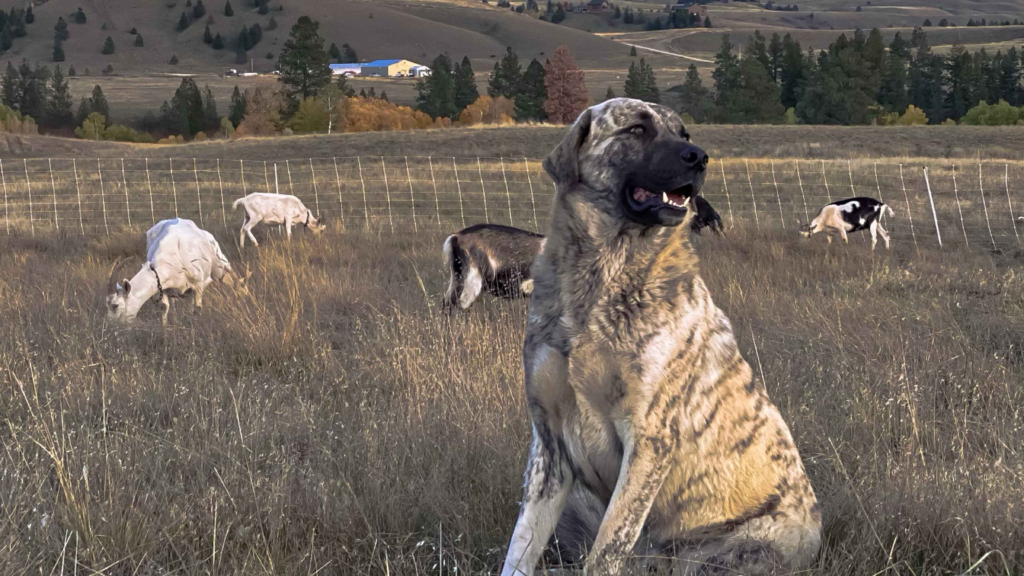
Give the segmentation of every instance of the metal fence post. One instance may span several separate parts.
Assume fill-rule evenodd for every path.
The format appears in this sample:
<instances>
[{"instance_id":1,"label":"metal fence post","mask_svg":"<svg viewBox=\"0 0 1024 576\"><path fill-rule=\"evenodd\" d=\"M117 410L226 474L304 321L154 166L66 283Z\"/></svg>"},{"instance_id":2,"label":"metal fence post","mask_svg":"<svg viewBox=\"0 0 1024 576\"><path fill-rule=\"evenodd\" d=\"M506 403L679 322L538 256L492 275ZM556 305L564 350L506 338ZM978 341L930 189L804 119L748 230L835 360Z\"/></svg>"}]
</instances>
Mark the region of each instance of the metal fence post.
<instances>
[{"instance_id":1,"label":"metal fence post","mask_svg":"<svg viewBox=\"0 0 1024 576\"><path fill-rule=\"evenodd\" d=\"M380 160L381 158L383 178L386 190L386 197L388 209L388 213L391 232L394 233L392 210L390 195L389 185L386 172L386 166L384 156L380 156Z\"/></svg>"},{"instance_id":2,"label":"metal fence post","mask_svg":"<svg viewBox=\"0 0 1024 576\"><path fill-rule=\"evenodd\" d=\"M932 213L936 231L937 238L940 248L942 247L942 242L941 235L932 193L929 179L927 166L923 170L924 175Z\"/></svg>"},{"instance_id":3,"label":"metal fence post","mask_svg":"<svg viewBox=\"0 0 1024 576\"><path fill-rule=\"evenodd\" d=\"M265 185L268 194L270 190L269 185L269 179L268 175L267 160L263 161L264 165ZM275 164L275 171L276 169L276 162ZM275 188L275 192L276 194L276 190Z\"/></svg>"},{"instance_id":4,"label":"metal fence post","mask_svg":"<svg viewBox=\"0 0 1024 576\"><path fill-rule=\"evenodd\" d=\"M57 205L57 199L55 186L55 182L53 174L52 165L52 159L48 157L48 170L50 175L51 183L51 187L53 198L54 218L54 222L55 230L59 232L59 221Z\"/></svg>"},{"instance_id":5,"label":"metal fence post","mask_svg":"<svg viewBox=\"0 0 1024 576\"><path fill-rule=\"evenodd\" d=\"M313 164L312 158L309 159L311 170L311 179L314 192L314 197L315 203L317 210L317 218L319 218L321 213L318 196L318 190L316 185L315 176L315 172Z\"/></svg>"},{"instance_id":6,"label":"metal fence post","mask_svg":"<svg viewBox=\"0 0 1024 576\"><path fill-rule=\"evenodd\" d=\"M876 182L876 189L879 196L879 200L884 203L884 198L883 198L877 173L877 162L874 162L873 165L874 174Z\"/></svg>"},{"instance_id":7,"label":"metal fence post","mask_svg":"<svg viewBox=\"0 0 1024 576\"><path fill-rule=\"evenodd\" d=\"M339 202L340 220L343 230L345 229L344 218L344 209L342 193L342 189L340 183L340 176L337 164L337 160L336 157L332 157L334 165L336 176L336 183L338 194Z\"/></svg>"},{"instance_id":8,"label":"metal fence post","mask_svg":"<svg viewBox=\"0 0 1024 576\"><path fill-rule=\"evenodd\" d=\"M776 190L780 213L780 222L784 228L785 227L783 214L783 210L779 188L777 181L776 176L774 165L774 159L771 159L771 165L773 180L774 185Z\"/></svg>"},{"instance_id":9,"label":"metal fence post","mask_svg":"<svg viewBox=\"0 0 1024 576\"><path fill-rule=\"evenodd\" d=\"M1008 182L1008 164L1005 164L1004 179L1004 183L1006 191L1011 220L1011 227L1013 228L1018 244L1021 244L1021 240L1016 226L1016 219L1014 215Z\"/></svg>"},{"instance_id":10,"label":"metal fence post","mask_svg":"<svg viewBox=\"0 0 1024 576\"><path fill-rule=\"evenodd\" d=\"M4 199L5 217L5 221L6 231L9 236L10 233L10 227L9 216L8 199L5 174L3 170L2 159L0 159L0 181L2 181L3 187Z\"/></svg>"},{"instance_id":11,"label":"metal fence post","mask_svg":"<svg viewBox=\"0 0 1024 576\"><path fill-rule=\"evenodd\" d=\"M418 232L418 227L416 219L415 203L413 187L408 162L407 156L405 156L404 159L407 176L407 181L409 185L410 193L411 205L412 217L414 225L414 232Z\"/></svg>"},{"instance_id":12,"label":"metal fence post","mask_svg":"<svg viewBox=\"0 0 1024 576\"><path fill-rule=\"evenodd\" d=\"M749 171L749 161L745 159L746 169L746 173L748 181L748 185L751 192L755 221L758 231L760 231L759 219L756 204L756 199L752 185L751 179Z\"/></svg>"},{"instance_id":13,"label":"metal fence post","mask_svg":"<svg viewBox=\"0 0 1024 576\"><path fill-rule=\"evenodd\" d=\"M987 202L985 198L983 186L982 164L979 160L978 168L979 166L979 186L982 199L984 212L988 229L993 247L994 251L997 248L992 231L987 206Z\"/></svg>"},{"instance_id":14,"label":"metal fence post","mask_svg":"<svg viewBox=\"0 0 1024 576\"><path fill-rule=\"evenodd\" d=\"M173 197L175 218L178 218L178 208L176 192L176 185L174 180L173 171L173 157L169 161L170 177L172 185L172 193Z\"/></svg>"},{"instance_id":15,"label":"metal fence post","mask_svg":"<svg viewBox=\"0 0 1024 576\"><path fill-rule=\"evenodd\" d=\"M459 178L456 161L454 155L452 158L456 181L459 198L459 202L460 212L462 222L462 226L464 229L466 225L464 211L463 201L461 189L461 184Z\"/></svg>"},{"instance_id":16,"label":"metal fence post","mask_svg":"<svg viewBox=\"0 0 1024 576\"><path fill-rule=\"evenodd\" d=\"M240 167L240 177L243 188L243 196L247 196L247 191L245 179L244 174L244 161L239 159Z\"/></svg>"},{"instance_id":17,"label":"metal fence post","mask_svg":"<svg viewBox=\"0 0 1024 576\"><path fill-rule=\"evenodd\" d=\"M969 247L969 242L966 230L960 201L958 193L958 188L956 178L956 165L953 165L952 169L952 173L954 192L963 233L965 240L965 245Z\"/></svg>"},{"instance_id":18,"label":"metal fence post","mask_svg":"<svg viewBox=\"0 0 1024 576\"><path fill-rule=\"evenodd\" d=\"M532 209L535 225L535 229L539 229L539 224L537 216L534 192L532 184L532 180L530 174L530 170L528 162L528 158L524 157L524 162L526 169L526 175L527 175L530 192L531 203Z\"/></svg>"},{"instance_id":19,"label":"metal fence post","mask_svg":"<svg viewBox=\"0 0 1024 576\"><path fill-rule=\"evenodd\" d=\"M724 170L724 161L719 161L722 176L723 180L723 186L725 194L726 194L730 220L730 225L733 229L735 226L733 212L730 195L728 190L726 174Z\"/></svg>"},{"instance_id":20,"label":"metal fence post","mask_svg":"<svg viewBox=\"0 0 1024 576\"><path fill-rule=\"evenodd\" d=\"M804 188L802 184L802 178L799 166L799 159L796 162L796 173L797 171L799 189L801 194L804 209L805 213L805 221L809 226L810 222L809 213L805 195Z\"/></svg>"},{"instance_id":21,"label":"metal fence post","mask_svg":"<svg viewBox=\"0 0 1024 576\"><path fill-rule=\"evenodd\" d=\"M828 198L830 204L832 201L829 186L827 181L826 168L824 158L821 161L822 166L822 170L823 180Z\"/></svg>"},{"instance_id":22,"label":"metal fence post","mask_svg":"<svg viewBox=\"0 0 1024 576\"><path fill-rule=\"evenodd\" d=\"M84 235L84 225L83 212L81 198L78 175L77 174L77 169L76 160L72 158L73 162L73 169L75 181L80 224L81 233ZM2 163L0 163L0 174L2 174ZM6 198L6 185L4 185L5 191L5 200Z\"/></svg>"},{"instance_id":23,"label":"metal fence post","mask_svg":"<svg viewBox=\"0 0 1024 576\"><path fill-rule=\"evenodd\" d=\"M127 223L129 228L131 227L130 204L127 181L126 180L126 174L124 162L124 158L122 156L121 160L122 170L122 177L124 190L126 201L126 207Z\"/></svg>"},{"instance_id":24,"label":"metal fence post","mask_svg":"<svg viewBox=\"0 0 1024 576\"><path fill-rule=\"evenodd\" d=\"M439 230L441 225L440 216L439 200L438 195L436 181L433 169L432 162L432 157L428 155L428 163L430 171L431 178L435 199L435 210L437 222L439 226Z\"/></svg>"},{"instance_id":25,"label":"metal fence post","mask_svg":"<svg viewBox=\"0 0 1024 576\"><path fill-rule=\"evenodd\" d=\"M222 177L219 158L218 158L216 163L217 169L219 188L220 196L222 207L222 224L226 229L226 208L224 196L223 187Z\"/></svg>"},{"instance_id":26,"label":"metal fence post","mask_svg":"<svg viewBox=\"0 0 1024 576\"><path fill-rule=\"evenodd\" d=\"M154 205L153 192L150 175L150 172L148 164L148 156L145 160L145 165L149 195L151 211L151 223L155 225L155 210ZM77 179L77 173L76 176Z\"/></svg>"},{"instance_id":27,"label":"metal fence post","mask_svg":"<svg viewBox=\"0 0 1024 576\"><path fill-rule=\"evenodd\" d=\"M850 160L848 160L848 172L850 180L851 192L854 197L858 196L857 195L853 179L852 172L852 165Z\"/></svg>"},{"instance_id":28,"label":"metal fence post","mask_svg":"<svg viewBox=\"0 0 1024 576\"><path fill-rule=\"evenodd\" d=\"M367 199L366 192L365 182L363 176L361 166L361 158L357 156L357 164L360 181L362 190L362 194L364 203L364 215L365 225L368 230L369 228L369 220Z\"/></svg>"},{"instance_id":29,"label":"metal fence post","mask_svg":"<svg viewBox=\"0 0 1024 576\"><path fill-rule=\"evenodd\" d=\"M26 177L28 200L29 206L30 220L31 232L34 237L35 232L34 225L34 214L32 198L31 187L31 183L29 174L27 166L27 159L23 159L25 175Z\"/></svg>"},{"instance_id":30,"label":"metal fence post","mask_svg":"<svg viewBox=\"0 0 1024 576\"><path fill-rule=\"evenodd\" d=\"M200 227L204 227L201 199L200 185L199 185L197 169L196 159L194 156L193 160L193 164L194 178L196 187L197 195L197 201L200 223Z\"/></svg>"},{"instance_id":31,"label":"metal fence post","mask_svg":"<svg viewBox=\"0 0 1024 576\"><path fill-rule=\"evenodd\" d=\"M109 231L105 201L105 194L102 176L102 168L100 159L97 159L98 176L99 180L101 196L101 205L105 230L105 234L109 236Z\"/></svg>"},{"instance_id":32,"label":"metal fence post","mask_svg":"<svg viewBox=\"0 0 1024 576\"><path fill-rule=\"evenodd\" d=\"M903 172L903 167L901 163L899 166L902 190L904 194L907 207L908 211L908 218L910 226L915 247L919 246L918 245L914 228L912 216L912 212L911 207L909 202L909 198L907 194Z\"/></svg>"},{"instance_id":33,"label":"metal fence post","mask_svg":"<svg viewBox=\"0 0 1024 576\"><path fill-rule=\"evenodd\" d=\"M486 196L486 192L484 182L482 175L482 171L480 159L481 158L477 157L478 169L478 173L480 180L482 192L485 222L490 223L489 218L488 205Z\"/></svg>"},{"instance_id":34,"label":"metal fence post","mask_svg":"<svg viewBox=\"0 0 1024 576\"><path fill-rule=\"evenodd\" d=\"M510 225L514 226L512 211L512 205L511 198L504 166L503 157L500 157L501 166L504 183L506 189L506 193L509 207Z\"/></svg>"}]
</instances>

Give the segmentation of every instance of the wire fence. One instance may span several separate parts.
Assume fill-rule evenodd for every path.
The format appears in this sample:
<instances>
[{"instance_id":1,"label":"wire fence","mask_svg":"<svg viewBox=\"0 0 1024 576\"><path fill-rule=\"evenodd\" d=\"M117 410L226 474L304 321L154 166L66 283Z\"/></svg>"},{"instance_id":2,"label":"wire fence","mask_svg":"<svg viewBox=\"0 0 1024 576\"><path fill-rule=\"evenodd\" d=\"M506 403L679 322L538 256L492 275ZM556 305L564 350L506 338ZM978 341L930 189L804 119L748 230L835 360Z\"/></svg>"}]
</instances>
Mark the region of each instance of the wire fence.
<instances>
[{"instance_id":1,"label":"wire fence","mask_svg":"<svg viewBox=\"0 0 1024 576\"><path fill-rule=\"evenodd\" d=\"M293 194L340 229L378 228L388 232L452 231L479 222L499 223L537 231L545 229L555 189L538 159L523 158L366 156L265 161L187 158L0 159L0 185L3 195L4 232L102 234L123 229L146 229L159 220L174 217L191 218L204 228L239 226L241 215L231 216L232 201L252 192ZM760 230L796 230L828 202L855 196L877 197L893 208L897 216L884 222L894 240L934 246L961 245L990 249L1021 247L1024 233L1022 181L1024 162L985 162L957 164L949 161L784 160L739 158L715 161L710 164L702 194L720 213L727 227L750 227Z\"/></svg>"}]
</instances>

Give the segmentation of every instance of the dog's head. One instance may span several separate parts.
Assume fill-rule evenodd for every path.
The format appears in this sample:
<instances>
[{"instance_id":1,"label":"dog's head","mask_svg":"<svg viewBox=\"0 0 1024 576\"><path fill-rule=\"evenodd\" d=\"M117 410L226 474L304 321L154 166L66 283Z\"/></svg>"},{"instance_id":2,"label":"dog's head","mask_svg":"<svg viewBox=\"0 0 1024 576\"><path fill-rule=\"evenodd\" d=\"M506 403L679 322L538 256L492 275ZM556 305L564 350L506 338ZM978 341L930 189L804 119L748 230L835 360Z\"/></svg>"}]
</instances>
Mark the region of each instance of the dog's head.
<instances>
[{"instance_id":1,"label":"dog's head","mask_svg":"<svg viewBox=\"0 0 1024 576\"><path fill-rule=\"evenodd\" d=\"M669 108L632 99L617 98L592 107L582 113L563 140L545 159L544 168L555 181L560 191L584 187L587 201L609 214L645 226L677 226L685 219L689 199L699 192L705 178L708 156L702 149L692 144L681 118Z\"/></svg>"}]
</instances>

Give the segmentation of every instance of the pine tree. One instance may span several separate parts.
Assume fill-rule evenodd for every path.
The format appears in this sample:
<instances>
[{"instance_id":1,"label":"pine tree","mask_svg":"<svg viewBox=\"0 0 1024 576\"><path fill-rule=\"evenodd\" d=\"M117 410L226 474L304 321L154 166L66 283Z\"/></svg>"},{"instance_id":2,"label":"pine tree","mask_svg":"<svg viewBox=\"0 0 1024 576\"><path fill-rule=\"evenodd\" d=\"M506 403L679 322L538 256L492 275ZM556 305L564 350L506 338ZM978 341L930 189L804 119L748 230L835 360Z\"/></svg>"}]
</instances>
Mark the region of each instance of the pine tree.
<instances>
[{"instance_id":1,"label":"pine tree","mask_svg":"<svg viewBox=\"0 0 1024 576\"><path fill-rule=\"evenodd\" d=\"M187 77L182 80L171 101L171 106L181 119L180 130L182 135L188 137L204 129L205 125L204 106L202 94L192 77Z\"/></svg>"},{"instance_id":2,"label":"pine tree","mask_svg":"<svg viewBox=\"0 0 1024 576\"><path fill-rule=\"evenodd\" d=\"M293 110L297 107L300 100L314 96L331 81L331 70L329 64L329 57L323 46L324 40L318 33L319 23L306 16L301 16L292 28L288 39L284 44L278 64L280 71L280 81L285 87L283 92Z\"/></svg>"},{"instance_id":3,"label":"pine tree","mask_svg":"<svg viewBox=\"0 0 1024 576\"><path fill-rule=\"evenodd\" d=\"M238 126L244 118L246 111L246 100L242 95L237 85L236 85L232 93L228 117L234 127Z\"/></svg>"},{"instance_id":4,"label":"pine tree","mask_svg":"<svg viewBox=\"0 0 1024 576\"><path fill-rule=\"evenodd\" d=\"M16 38L25 37L27 33L24 18L24 11L16 8L12 7L8 15L8 23L11 29L12 35Z\"/></svg>"},{"instance_id":5,"label":"pine tree","mask_svg":"<svg viewBox=\"0 0 1024 576\"><path fill-rule=\"evenodd\" d=\"M780 100L785 108L795 108L806 77L807 63L805 59L799 42L794 41L791 34L787 33L783 39L783 54L779 78L781 89Z\"/></svg>"},{"instance_id":6,"label":"pine tree","mask_svg":"<svg viewBox=\"0 0 1024 576\"><path fill-rule=\"evenodd\" d=\"M351 98L355 96L355 92L353 88L349 85L347 79L345 75L339 75L337 80L335 84L341 96Z\"/></svg>"},{"instance_id":7,"label":"pine tree","mask_svg":"<svg viewBox=\"0 0 1024 576\"><path fill-rule=\"evenodd\" d=\"M474 71L468 56L465 56L460 65L455 65L455 87L454 104L456 109L461 111L467 106L475 102L479 97L479 92L476 84Z\"/></svg>"},{"instance_id":8,"label":"pine tree","mask_svg":"<svg viewBox=\"0 0 1024 576\"><path fill-rule=\"evenodd\" d=\"M686 113L697 122L704 122L709 121L713 113L714 104L712 100L710 91L704 87L696 65L690 64L683 84L674 90L677 94L680 105L680 113Z\"/></svg>"},{"instance_id":9,"label":"pine tree","mask_svg":"<svg viewBox=\"0 0 1024 576\"><path fill-rule=\"evenodd\" d=\"M84 122L92 111L91 108L91 104L88 99L82 96L75 118L75 124L80 125Z\"/></svg>"},{"instance_id":10,"label":"pine tree","mask_svg":"<svg viewBox=\"0 0 1024 576\"><path fill-rule=\"evenodd\" d=\"M949 118L958 119L965 115L968 110L984 98L978 94L981 84L979 71L975 65L970 53L961 45L954 45L945 63L945 77L948 82L946 89L943 113L941 119Z\"/></svg>"},{"instance_id":11,"label":"pine tree","mask_svg":"<svg viewBox=\"0 0 1024 576\"><path fill-rule=\"evenodd\" d=\"M237 43L239 48L248 51L251 47L249 41L250 35L247 27L243 25L242 29L240 31L238 36Z\"/></svg>"},{"instance_id":12,"label":"pine tree","mask_svg":"<svg viewBox=\"0 0 1024 576\"><path fill-rule=\"evenodd\" d=\"M60 40L61 42L65 41L69 39L70 35L67 23L64 21L63 17L59 17L57 22L54 27L55 33L55 39ZM7 29L5 26L5 30Z\"/></svg>"},{"instance_id":13,"label":"pine tree","mask_svg":"<svg viewBox=\"0 0 1024 576\"><path fill-rule=\"evenodd\" d=\"M198 0L193 8L193 18L197 20L201 19L206 14L206 10L202 0Z\"/></svg>"},{"instance_id":14,"label":"pine tree","mask_svg":"<svg viewBox=\"0 0 1024 576\"><path fill-rule=\"evenodd\" d=\"M86 15L81 7L79 7L73 17L74 22L77 24L84 24L88 21Z\"/></svg>"},{"instance_id":15,"label":"pine tree","mask_svg":"<svg viewBox=\"0 0 1024 576\"><path fill-rule=\"evenodd\" d=\"M704 23L704 28L709 29L713 28L712 22L709 16L705 18Z\"/></svg>"},{"instance_id":16,"label":"pine tree","mask_svg":"<svg viewBox=\"0 0 1024 576\"><path fill-rule=\"evenodd\" d=\"M137 34L134 42L134 46L139 47L144 47L144 40L142 35L141 34Z\"/></svg>"},{"instance_id":17,"label":"pine tree","mask_svg":"<svg viewBox=\"0 0 1024 576\"><path fill-rule=\"evenodd\" d=\"M268 22L267 29L271 31L277 29L278 25L276 18L273 16L271 16Z\"/></svg>"},{"instance_id":18,"label":"pine tree","mask_svg":"<svg viewBox=\"0 0 1024 576\"><path fill-rule=\"evenodd\" d=\"M771 72L771 63L767 48L765 37L756 29L753 35L748 41L745 52L745 57L753 57L766 71Z\"/></svg>"},{"instance_id":19,"label":"pine tree","mask_svg":"<svg viewBox=\"0 0 1024 576\"><path fill-rule=\"evenodd\" d=\"M589 100L583 71L579 69L567 46L561 44L545 65L545 85L548 97L544 104L545 111L551 121L564 124L574 121L586 107Z\"/></svg>"},{"instance_id":20,"label":"pine tree","mask_svg":"<svg viewBox=\"0 0 1024 576\"><path fill-rule=\"evenodd\" d=\"M536 59L532 59L522 77L519 90L515 100L515 118L519 121L543 121L547 119L547 114L544 108L544 103L547 99L547 90L545 84L545 71L543 65Z\"/></svg>"},{"instance_id":21,"label":"pine tree","mask_svg":"<svg viewBox=\"0 0 1024 576\"><path fill-rule=\"evenodd\" d=\"M0 28L0 51L4 51L8 50L12 47L14 38L11 28L9 24L4 24L2 28Z\"/></svg>"},{"instance_id":22,"label":"pine tree","mask_svg":"<svg viewBox=\"0 0 1024 576\"><path fill-rule=\"evenodd\" d=\"M74 119L74 115L72 110L73 104L73 99L70 93L69 84L60 67L56 66L51 79L50 98L47 107L47 122L50 126L57 127L70 126Z\"/></svg>"},{"instance_id":23,"label":"pine tree","mask_svg":"<svg viewBox=\"0 0 1024 576\"><path fill-rule=\"evenodd\" d=\"M100 86L96 85L93 90L91 98L89 99L90 105L90 112L98 112L108 119L110 118L110 111L108 102Z\"/></svg>"},{"instance_id":24,"label":"pine tree","mask_svg":"<svg viewBox=\"0 0 1024 576\"><path fill-rule=\"evenodd\" d=\"M235 14L229 0L227 0L224 9L224 15L227 17L231 17Z\"/></svg>"},{"instance_id":25,"label":"pine tree","mask_svg":"<svg viewBox=\"0 0 1024 576\"><path fill-rule=\"evenodd\" d=\"M206 26L204 31L203 38L204 43L208 44L212 44L214 39L209 26Z\"/></svg>"},{"instance_id":26,"label":"pine tree","mask_svg":"<svg viewBox=\"0 0 1024 576\"><path fill-rule=\"evenodd\" d=\"M21 76L19 71L9 60L0 91L0 99L4 106L17 110L20 105L21 99Z\"/></svg>"},{"instance_id":27,"label":"pine tree","mask_svg":"<svg viewBox=\"0 0 1024 576\"><path fill-rule=\"evenodd\" d=\"M769 69L769 74L773 82L780 83L784 56L785 52L784 45L781 38L778 33L773 33L768 48L768 56L770 64Z\"/></svg>"},{"instance_id":28,"label":"pine tree","mask_svg":"<svg viewBox=\"0 0 1024 576\"><path fill-rule=\"evenodd\" d=\"M211 132L216 130L219 126L219 116L217 112L217 105L212 91L208 85L206 85L203 94L203 110L204 122L206 131Z\"/></svg>"},{"instance_id":29,"label":"pine tree","mask_svg":"<svg viewBox=\"0 0 1024 576\"><path fill-rule=\"evenodd\" d=\"M72 66L70 68L69 66L68 77L76 77L77 73L76 69Z\"/></svg>"},{"instance_id":30,"label":"pine tree","mask_svg":"<svg viewBox=\"0 0 1024 576\"><path fill-rule=\"evenodd\" d=\"M356 52L348 43L342 45L343 51L343 55L341 63L358 63L358 57Z\"/></svg>"},{"instance_id":31,"label":"pine tree","mask_svg":"<svg viewBox=\"0 0 1024 576\"><path fill-rule=\"evenodd\" d=\"M606 92L605 96L604 101L607 101L616 98L614 91L611 86L609 86Z\"/></svg>"},{"instance_id":32,"label":"pine tree","mask_svg":"<svg viewBox=\"0 0 1024 576\"><path fill-rule=\"evenodd\" d=\"M190 23L188 18L185 12L182 12L179 21L177 28L179 31L183 31L188 28Z\"/></svg>"},{"instance_id":33,"label":"pine tree","mask_svg":"<svg viewBox=\"0 0 1024 576\"><path fill-rule=\"evenodd\" d=\"M261 15L265 15L269 13L269 8L267 0L260 0L258 4L257 12Z\"/></svg>"},{"instance_id":34,"label":"pine tree","mask_svg":"<svg viewBox=\"0 0 1024 576\"><path fill-rule=\"evenodd\" d=\"M224 48L224 43L223 38L218 31L214 38L212 43L212 47L216 50L220 50Z\"/></svg>"},{"instance_id":35,"label":"pine tree","mask_svg":"<svg viewBox=\"0 0 1024 576\"><path fill-rule=\"evenodd\" d=\"M500 96L513 100L517 94L522 75L522 69L517 55L511 47L507 47L506 52L501 61L497 62L489 78L487 93L493 98Z\"/></svg>"},{"instance_id":36,"label":"pine tree","mask_svg":"<svg viewBox=\"0 0 1024 576\"><path fill-rule=\"evenodd\" d=\"M630 49L630 56L632 57L636 57L637 55L637 51L635 46L631 46Z\"/></svg>"},{"instance_id":37,"label":"pine tree","mask_svg":"<svg viewBox=\"0 0 1024 576\"><path fill-rule=\"evenodd\" d=\"M728 112L733 106L738 94L741 84L741 77L738 57L732 53L733 47L729 40L729 35L723 35L720 51L716 54L715 61L716 65L712 75L715 85L715 103L719 111L720 121L729 122Z\"/></svg>"},{"instance_id":38,"label":"pine tree","mask_svg":"<svg viewBox=\"0 0 1024 576\"><path fill-rule=\"evenodd\" d=\"M630 66L624 88L624 93L626 97L638 99L654 103L660 102L660 92L656 84L656 78L652 67L646 63L643 57L638 63L633 62Z\"/></svg>"},{"instance_id":39,"label":"pine tree","mask_svg":"<svg viewBox=\"0 0 1024 576\"><path fill-rule=\"evenodd\" d=\"M54 62L61 62L65 61L65 54L60 40L56 39L55 40L52 57Z\"/></svg>"},{"instance_id":40,"label":"pine tree","mask_svg":"<svg viewBox=\"0 0 1024 576\"><path fill-rule=\"evenodd\" d=\"M340 50L335 43L332 43L329 48L328 52L331 58L340 62L342 56Z\"/></svg>"},{"instance_id":41,"label":"pine tree","mask_svg":"<svg viewBox=\"0 0 1024 576\"><path fill-rule=\"evenodd\" d=\"M563 8L561 3L558 3L555 11L551 17L551 22L555 24L559 24L566 18L566 14Z\"/></svg>"},{"instance_id":42,"label":"pine tree","mask_svg":"<svg viewBox=\"0 0 1024 576\"><path fill-rule=\"evenodd\" d=\"M441 54L434 59L431 67L432 75L419 79L416 84L417 96L417 103L416 108L434 118L456 118L460 111L455 105L456 90L455 77L453 73L453 65L447 54Z\"/></svg>"},{"instance_id":43,"label":"pine tree","mask_svg":"<svg viewBox=\"0 0 1024 576\"><path fill-rule=\"evenodd\" d=\"M101 52L102 54L106 55L115 54L115 46L112 39L109 35L105 40Z\"/></svg>"},{"instance_id":44,"label":"pine tree","mask_svg":"<svg viewBox=\"0 0 1024 576\"><path fill-rule=\"evenodd\" d=\"M387 97L386 91L382 90L380 97L380 99L384 101L389 102L388 95Z\"/></svg>"},{"instance_id":45,"label":"pine tree","mask_svg":"<svg viewBox=\"0 0 1024 576\"><path fill-rule=\"evenodd\" d=\"M179 63L179 59L176 55L172 55L171 59L169 60L169 64L172 65L176 65Z\"/></svg>"},{"instance_id":46,"label":"pine tree","mask_svg":"<svg viewBox=\"0 0 1024 576\"><path fill-rule=\"evenodd\" d=\"M30 24L34 23L35 17L33 12L33 8L30 4L25 13L24 20L26 24Z\"/></svg>"}]
</instances>

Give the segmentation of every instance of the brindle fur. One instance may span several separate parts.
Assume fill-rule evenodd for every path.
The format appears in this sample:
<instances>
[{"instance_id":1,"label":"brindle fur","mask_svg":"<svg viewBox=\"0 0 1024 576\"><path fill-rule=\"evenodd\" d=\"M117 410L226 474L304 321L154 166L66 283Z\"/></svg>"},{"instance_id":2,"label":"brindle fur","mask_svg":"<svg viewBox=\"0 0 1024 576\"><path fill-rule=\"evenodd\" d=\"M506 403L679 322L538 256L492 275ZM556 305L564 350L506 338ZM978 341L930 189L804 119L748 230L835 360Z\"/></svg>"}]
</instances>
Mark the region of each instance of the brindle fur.
<instances>
[{"instance_id":1,"label":"brindle fur","mask_svg":"<svg viewBox=\"0 0 1024 576\"><path fill-rule=\"evenodd\" d=\"M531 574L554 532L561 552L584 556L586 574L620 574L629 555L651 553L672 558L673 574L773 574L805 569L814 562L821 542L821 512L787 425L740 354L727 316L716 307L700 275L685 225L667 226L641 224L629 219L620 200L627 175L653 169L648 148L676 143L685 131L680 118L668 108L619 98L585 111L544 164L558 186L548 241L534 265L534 284L524 348L525 385L533 434L521 508L504 567L504 575ZM640 117L654 126L655 137L630 138L622 132Z\"/></svg>"}]
</instances>

